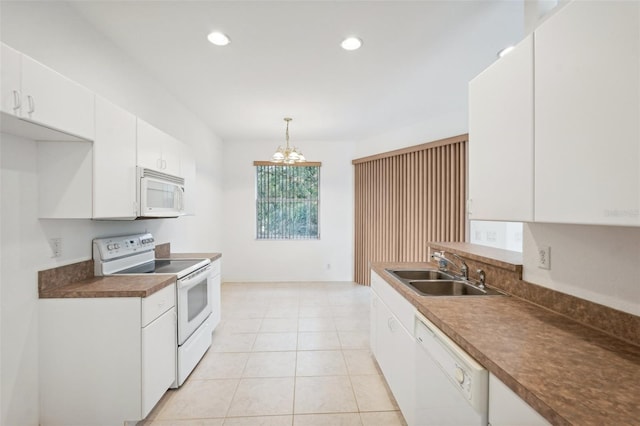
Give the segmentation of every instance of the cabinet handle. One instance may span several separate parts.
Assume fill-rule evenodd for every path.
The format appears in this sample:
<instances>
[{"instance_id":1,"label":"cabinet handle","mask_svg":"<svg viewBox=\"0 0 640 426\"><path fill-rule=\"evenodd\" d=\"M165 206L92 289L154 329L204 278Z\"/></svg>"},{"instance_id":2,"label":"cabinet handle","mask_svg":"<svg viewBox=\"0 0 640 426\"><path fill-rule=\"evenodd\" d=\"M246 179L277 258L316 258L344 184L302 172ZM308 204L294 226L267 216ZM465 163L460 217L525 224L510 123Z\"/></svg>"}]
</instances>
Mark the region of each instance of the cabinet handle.
<instances>
[{"instance_id":1,"label":"cabinet handle","mask_svg":"<svg viewBox=\"0 0 640 426\"><path fill-rule=\"evenodd\" d=\"M395 324L394 318L388 318L388 327L393 333L395 330Z\"/></svg>"},{"instance_id":2,"label":"cabinet handle","mask_svg":"<svg viewBox=\"0 0 640 426\"><path fill-rule=\"evenodd\" d=\"M167 165L166 159L165 161L163 158L162 163L162 168L165 169L166 169Z\"/></svg>"},{"instance_id":3,"label":"cabinet handle","mask_svg":"<svg viewBox=\"0 0 640 426\"><path fill-rule=\"evenodd\" d=\"M27 97L29 108L28 112L29 114L33 114L35 111L35 102L32 96L30 95L27 96Z\"/></svg>"},{"instance_id":4,"label":"cabinet handle","mask_svg":"<svg viewBox=\"0 0 640 426\"><path fill-rule=\"evenodd\" d=\"M158 158L156 164L158 168L158 169L162 169L162 159Z\"/></svg>"},{"instance_id":5,"label":"cabinet handle","mask_svg":"<svg viewBox=\"0 0 640 426\"><path fill-rule=\"evenodd\" d=\"M15 113L16 112L22 107L21 100L21 95L19 91L17 90L13 90L14 101L14 105L13 109Z\"/></svg>"}]
</instances>

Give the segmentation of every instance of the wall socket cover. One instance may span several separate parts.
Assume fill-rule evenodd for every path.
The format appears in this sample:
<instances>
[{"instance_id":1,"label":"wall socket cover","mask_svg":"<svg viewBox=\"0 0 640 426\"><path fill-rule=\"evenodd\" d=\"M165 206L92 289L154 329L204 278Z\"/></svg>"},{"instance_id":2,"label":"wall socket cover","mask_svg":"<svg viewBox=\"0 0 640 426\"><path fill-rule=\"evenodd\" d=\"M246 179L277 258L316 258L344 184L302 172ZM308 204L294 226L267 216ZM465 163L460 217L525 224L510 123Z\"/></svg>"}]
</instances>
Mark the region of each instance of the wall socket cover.
<instances>
[{"instance_id":1,"label":"wall socket cover","mask_svg":"<svg viewBox=\"0 0 640 426\"><path fill-rule=\"evenodd\" d=\"M542 269L550 270L550 247L548 246L541 246L539 247L538 248L538 267Z\"/></svg>"},{"instance_id":2,"label":"wall socket cover","mask_svg":"<svg viewBox=\"0 0 640 426\"><path fill-rule=\"evenodd\" d=\"M49 243L51 248L52 258L61 257L62 253L62 238L58 237L54 238L50 238Z\"/></svg>"}]
</instances>

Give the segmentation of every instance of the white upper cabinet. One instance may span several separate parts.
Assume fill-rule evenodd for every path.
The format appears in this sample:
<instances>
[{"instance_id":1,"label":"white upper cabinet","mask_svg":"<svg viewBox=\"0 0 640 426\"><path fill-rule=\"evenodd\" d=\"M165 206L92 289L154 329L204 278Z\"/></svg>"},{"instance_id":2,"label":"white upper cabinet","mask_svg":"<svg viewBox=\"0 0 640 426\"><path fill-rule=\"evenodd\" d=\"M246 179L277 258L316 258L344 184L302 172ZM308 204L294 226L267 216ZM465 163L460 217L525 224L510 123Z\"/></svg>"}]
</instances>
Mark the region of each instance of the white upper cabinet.
<instances>
[{"instance_id":1,"label":"white upper cabinet","mask_svg":"<svg viewBox=\"0 0 640 426\"><path fill-rule=\"evenodd\" d=\"M640 226L640 3L629 1L588 2L576 1L566 6L535 31L535 221L546 222Z\"/></svg>"},{"instance_id":2,"label":"white upper cabinet","mask_svg":"<svg viewBox=\"0 0 640 426\"><path fill-rule=\"evenodd\" d=\"M96 96L96 132L93 150L93 219L132 219L137 216L136 193L136 116L98 96Z\"/></svg>"},{"instance_id":3,"label":"white upper cabinet","mask_svg":"<svg viewBox=\"0 0 640 426\"><path fill-rule=\"evenodd\" d=\"M181 175L185 180L185 210L184 208L185 215L195 215L196 207L195 203L197 198L195 195L196 190L196 160L190 147L185 144L182 144L180 170L181 168Z\"/></svg>"},{"instance_id":4,"label":"white upper cabinet","mask_svg":"<svg viewBox=\"0 0 640 426\"><path fill-rule=\"evenodd\" d=\"M137 121L137 164L142 167L152 169L176 176L182 177L180 165L180 159L182 151L182 143L171 136L154 127L139 118Z\"/></svg>"},{"instance_id":5,"label":"white upper cabinet","mask_svg":"<svg viewBox=\"0 0 640 426\"><path fill-rule=\"evenodd\" d=\"M533 195L534 140L533 127L533 36L528 36L506 56L501 58L470 82L469 87L469 193L468 216L473 220L532 221L534 212Z\"/></svg>"},{"instance_id":6,"label":"white upper cabinet","mask_svg":"<svg viewBox=\"0 0 640 426\"><path fill-rule=\"evenodd\" d=\"M2 111L8 114L19 116L20 112L21 94L21 53L11 48L3 43L1 46L0 61L0 84L1 102L0 106Z\"/></svg>"},{"instance_id":7,"label":"white upper cabinet","mask_svg":"<svg viewBox=\"0 0 640 426\"><path fill-rule=\"evenodd\" d=\"M2 111L8 114L43 126L88 140L94 140L94 93L25 55L20 53L2 44Z\"/></svg>"}]
</instances>

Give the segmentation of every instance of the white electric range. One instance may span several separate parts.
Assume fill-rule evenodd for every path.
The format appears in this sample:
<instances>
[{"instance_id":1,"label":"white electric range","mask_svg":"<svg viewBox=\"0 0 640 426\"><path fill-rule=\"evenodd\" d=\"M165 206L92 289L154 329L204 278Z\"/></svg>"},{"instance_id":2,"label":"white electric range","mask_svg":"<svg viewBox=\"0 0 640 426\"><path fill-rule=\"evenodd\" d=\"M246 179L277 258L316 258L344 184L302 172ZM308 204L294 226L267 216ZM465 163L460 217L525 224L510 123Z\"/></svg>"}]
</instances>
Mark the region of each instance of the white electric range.
<instances>
[{"instance_id":1,"label":"white electric range","mask_svg":"<svg viewBox=\"0 0 640 426\"><path fill-rule=\"evenodd\" d=\"M143 274L167 274L176 275L177 350L176 382L173 387L181 386L211 345L213 328L211 294L212 290L211 263L210 259L155 259L155 241L151 233L93 239L94 272L96 276Z\"/></svg>"}]
</instances>

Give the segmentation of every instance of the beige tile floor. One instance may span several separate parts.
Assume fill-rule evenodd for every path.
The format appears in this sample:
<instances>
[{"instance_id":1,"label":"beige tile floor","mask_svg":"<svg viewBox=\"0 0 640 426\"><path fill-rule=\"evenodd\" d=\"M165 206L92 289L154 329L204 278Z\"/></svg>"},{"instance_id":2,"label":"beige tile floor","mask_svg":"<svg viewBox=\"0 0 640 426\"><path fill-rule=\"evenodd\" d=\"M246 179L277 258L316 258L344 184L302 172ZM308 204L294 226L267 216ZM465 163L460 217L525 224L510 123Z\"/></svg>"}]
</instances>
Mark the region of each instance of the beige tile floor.
<instances>
[{"instance_id":1,"label":"beige tile floor","mask_svg":"<svg viewBox=\"0 0 640 426\"><path fill-rule=\"evenodd\" d=\"M369 288L349 283L225 283L222 287L222 322L214 333L212 346L183 386L177 390L170 390L142 424L146 426L252 426L257 425L272 426L398 426L406 424L369 349Z\"/></svg>"}]
</instances>

